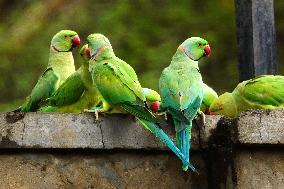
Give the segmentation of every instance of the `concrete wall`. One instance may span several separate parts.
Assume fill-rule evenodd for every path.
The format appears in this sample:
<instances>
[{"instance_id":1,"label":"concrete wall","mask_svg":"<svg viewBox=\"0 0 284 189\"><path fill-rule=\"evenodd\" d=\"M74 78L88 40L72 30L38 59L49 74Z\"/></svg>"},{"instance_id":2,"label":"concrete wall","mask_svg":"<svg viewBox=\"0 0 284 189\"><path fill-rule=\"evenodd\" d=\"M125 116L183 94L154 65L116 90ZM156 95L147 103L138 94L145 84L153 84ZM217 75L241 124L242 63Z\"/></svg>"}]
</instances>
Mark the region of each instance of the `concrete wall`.
<instances>
[{"instance_id":1,"label":"concrete wall","mask_svg":"<svg viewBox=\"0 0 284 189\"><path fill-rule=\"evenodd\" d=\"M279 110L259 111L247 112L235 119L224 118L219 116L206 116L206 125L194 124L193 128L192 157L191 161L196 167L200 174L182 171L180 162L164 145L141 126L136 123L132 116L124 115L101 116L97 122L92 114L64 114L30 113L24 114L4 113L0 114L0 188L146 188L257 188L284 188L284 153L283 149L284 137L284 111ZM163 128L173 137L173 131L169 128Z\"/></svg>"}]
</instances>

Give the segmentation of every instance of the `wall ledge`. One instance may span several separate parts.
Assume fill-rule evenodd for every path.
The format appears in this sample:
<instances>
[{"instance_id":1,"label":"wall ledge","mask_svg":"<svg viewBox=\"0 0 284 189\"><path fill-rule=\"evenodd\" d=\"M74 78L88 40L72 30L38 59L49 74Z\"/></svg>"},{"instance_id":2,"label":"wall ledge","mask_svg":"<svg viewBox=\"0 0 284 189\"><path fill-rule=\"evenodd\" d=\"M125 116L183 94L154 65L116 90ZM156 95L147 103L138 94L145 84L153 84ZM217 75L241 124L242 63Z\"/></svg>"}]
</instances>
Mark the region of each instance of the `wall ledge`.
<instances>
[{"instance_id":1,"label":"wall ledge","mask_svg":"<svg viewBox=\"0 0 284 189\"><path fill-rule=\"evenodd\" d=\"M94 115L90 113L78 114L56 113L13 113L0 113L0 148L79 148L102 149L146 149L167 150L167 148L156 138L135 121L133 117L129 115L101 115L99 120L95 120ZM275 145L284 144L284 110L280 109L272 110L256 110L243 113L238 117L233 119L217 116L206 116L206 123L203 127L198 124L194 124L192 134L192 149L195 150L207 148L212 135L216 135L216 128L221 129L231 130L233 142L239 144L255 144L262 145L271 144ZM175 133L169 128L164 128L172 137Z\"/></svg>"}]
</instances>

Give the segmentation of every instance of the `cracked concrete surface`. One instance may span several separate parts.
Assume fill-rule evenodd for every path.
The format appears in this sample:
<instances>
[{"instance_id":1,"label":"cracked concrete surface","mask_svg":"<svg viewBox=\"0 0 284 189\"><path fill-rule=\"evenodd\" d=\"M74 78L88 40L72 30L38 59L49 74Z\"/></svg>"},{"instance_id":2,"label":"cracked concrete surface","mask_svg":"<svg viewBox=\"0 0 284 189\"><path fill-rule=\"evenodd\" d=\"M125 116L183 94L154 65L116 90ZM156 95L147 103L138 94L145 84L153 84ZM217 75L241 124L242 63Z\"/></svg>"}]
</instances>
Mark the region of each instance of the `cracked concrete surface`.
<instances>
[{"instance_id":1,"label":"cracked concrete surface","mask_svg":"<svg viewBox=\"0 0 284 189\"><path fill-rule=\"evenodd\" d=\"M236 126L237 128L238 134L237 138L239 143L244 144L284 144L284 109L275 109L273 110L267 110L249 111L241 114L237 120Z\"/></svg>"},{"instance_id":2,"label":"cracked concrete surface","mask_svg":"<svg viewBox=\"0 0 284 189\"><path fill-rule=\"evenodd\" d=\"M105 148L104 139L104 135L102 131L102 126L99 122L100 133L101 131L101 136L103 147L104 148Z\"/></svg>"},{"instance_id":3,"label":"cracked concrete surface","mask_svg":"<svg viewBox=\"0 0 284 189\"><path fill-rule=\"evenodd\" d=\"M261 130L262 124L261 126L262 122L262 117L263 116L259 115L259 121L260 125L259 123L259 129L258 129L261 142L263 143L263 140Z\"/></svg>"},{"instance_id":4,"label":"cracked concrete surface","mask_svg":"<svg viewBox=\"0 0 284 189\"><path fill-rule=\"evenodd\" d=\"M21 143L22 146L23 144L24 138L25 128L26 126L24 120L21 120L23 124L22 136L21 134L22 138Z\"/></svg>"},{"instance_id":5,"label":"cracked concrete surface","mask_svg":"<svg viewBox=\"0 0 284 189\"><path fill-rule=\"evenodd\" d=\"M7 147L22 148L81 148L104 149L151 149L168 150L165 146L146 129L127 115L122 115L100 116L100 120L95 120L93 113L77 114L51 113L26 113L21 119L17 119L15 122L11 121L14 117L9 113L9 122L4 118L7 117L6 113L0 113L0 144L3 148ZM197 149L199 145L197 132L194 132L193 137L192 148ZM169 127L164 129L174 138L174 134Z\"/></svg>"}]
</instances>

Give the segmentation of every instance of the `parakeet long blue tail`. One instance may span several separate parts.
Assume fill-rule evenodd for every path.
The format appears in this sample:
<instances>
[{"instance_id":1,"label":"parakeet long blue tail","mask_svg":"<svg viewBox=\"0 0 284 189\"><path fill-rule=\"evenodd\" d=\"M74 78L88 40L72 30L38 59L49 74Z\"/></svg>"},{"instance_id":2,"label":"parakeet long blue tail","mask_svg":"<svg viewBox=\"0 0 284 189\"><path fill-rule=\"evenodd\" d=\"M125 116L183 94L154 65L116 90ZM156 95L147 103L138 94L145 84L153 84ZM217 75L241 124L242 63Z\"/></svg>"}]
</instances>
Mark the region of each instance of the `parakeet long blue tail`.
<instances>
[{"instance_id":1,"label":"parakeet long blue tail","mask_svg":"<svg viewBox=\"0 0 284 189\"><path fill-rule=\"evenodd\" d=\"M190 124L185 128L178 132L177 135L178 143L177 141L178 147L184 155L187 162L191 161L190 160L190 148L191 136L191 132L192 122L190 122ZM187 170L189 166L188 166L185 164L183 164L183 170Z\"/></svg>"},{"instance_id":2,"label":"parakeet long blue tail","mask_svg":"<svg viewBox=\"0 0 284 189\"><path fill-rule=\"evenodd\" d=\"M174 143L168 135L158 126L154 123L147 121L143 119L138 118L139 121L145 128L149 130L157 137L167 146L171 149L178 158L182 161L184 166L189 167L195 172L197 172L193 165L189 163L189 162L186 158L186 156L182 153L180 149L178 149ZM189 148L188 150L188 157L189 155Z\"/></svg>"}]
</instances>

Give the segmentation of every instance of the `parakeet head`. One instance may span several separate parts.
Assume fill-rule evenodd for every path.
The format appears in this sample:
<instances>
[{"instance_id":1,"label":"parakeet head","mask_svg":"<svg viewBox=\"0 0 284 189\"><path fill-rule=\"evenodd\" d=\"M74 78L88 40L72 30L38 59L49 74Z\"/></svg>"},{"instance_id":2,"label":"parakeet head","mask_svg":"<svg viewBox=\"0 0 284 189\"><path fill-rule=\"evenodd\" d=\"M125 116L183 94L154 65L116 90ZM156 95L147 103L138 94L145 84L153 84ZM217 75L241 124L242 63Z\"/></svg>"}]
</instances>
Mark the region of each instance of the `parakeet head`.
<instances>
[{"instance_id":1,"label":"parakeet head","mask_svg":"<svg viewBox=\"0 0 284 189\"><path fill-rule=\"evenodd\" d=\"M219 98L214 101L211 105L209 109L209 111L213 113L214 114L218 114L232 117L236 115L237 115L237 109L235 101L232 94L227 92L219 96Z\"/></svg>"},{"instance_id":2,"label":"parakeet head","mask_svg":"<svg viewBox=\"0 0 284 189\"><path fill-rule=\"evenodd\" d=\"M146 102L148 107L149 107L151 111L156 112L160 111L159 110L161 99L160 95L154 90L147 88L143 88L143 92L146 98Z\"/></svg>"},{"instance_id":3,"label":"parakeet head","mask_svg":"<svg viewBox=\"0 0 284 189\"><path fill-rule=\"evenodd\" d=\"M52 39L51 44L52 49L58 52L66 52L70 51L75 47L79 47L80 45L80 39L78 35L75 31L67 30L62 30L57 33L56 33Z\"/></svg>"},{"instance_id":4,"label":"parakeet head","mask_svg":"<svg viewBox=\"0 0 284 189\"><path fill-rule=\"evenodd\" d=\"M160 102L159 101L155 101L151 103L150 106L150 110L155 113L159 112L160 108Z\"/></svg>"},{"instance_id":5,"label":"parakeet head","mask_svg":"<svg viewBox=\"0 0 284 189\"><path fill-rule=\"evenodd\" d=\"M80 55L82 58L84 63L88 63L90 59L90 49L88 48L88 44L85 44L80 50Z\"/></svg>"},{"instance_id":6,"label":"parakeet head","mask_svg":"<svg viewBox=\"0 0 284 189\"><path fill-rule=\"evenodd\" d=\"M101 34L97 33L93 34L92 34L87 37L87 40L90 50L91 59L93 59L106 49L111 49L112 51L112 47L110 41L109 42L108 38Z\"/></svg>"},{"instance_id":7,"label":"parakeet head","mask_svg":"<svg viewBox=\"0 0 284 189\"><path fill-rule=\"evenodd\" d=\"M186 40L180 45L178 49L184 53L185 55L186 56L192 60L197 61L203 57L206 56L206 57L210 56L211 50L209 45L207 41L199 37L191 37Z\"/></svg>"}]
</instances>

